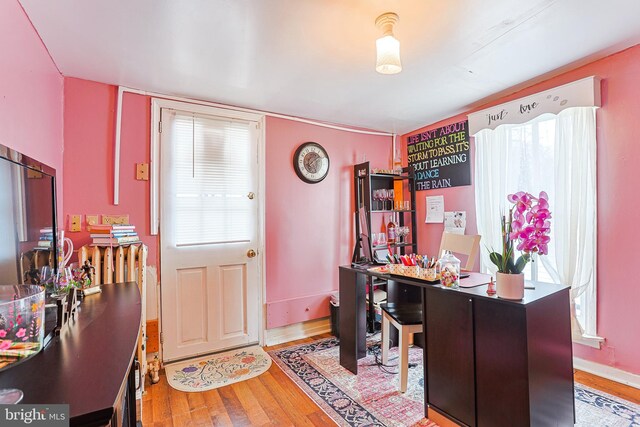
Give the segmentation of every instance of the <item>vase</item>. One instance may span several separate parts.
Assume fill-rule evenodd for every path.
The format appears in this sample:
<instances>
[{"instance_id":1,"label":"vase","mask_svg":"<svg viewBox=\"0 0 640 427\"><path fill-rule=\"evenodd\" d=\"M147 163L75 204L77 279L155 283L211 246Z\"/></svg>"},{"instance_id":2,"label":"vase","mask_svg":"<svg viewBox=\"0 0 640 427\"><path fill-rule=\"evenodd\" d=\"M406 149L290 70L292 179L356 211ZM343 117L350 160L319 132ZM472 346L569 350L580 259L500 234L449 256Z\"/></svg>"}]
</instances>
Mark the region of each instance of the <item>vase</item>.
<instances>
[{"instance_id":1,"label":"vase","mask_svg":"<svg viewBox=\"0 0 640 427\"><path fill-rule=\"evenodd\" d=\"M496 275L496 286L497 296L504 299L517 300L523 299L524 295L524 273L516 274L506 274L498 272Z\"/></svg>"}]
</instances>

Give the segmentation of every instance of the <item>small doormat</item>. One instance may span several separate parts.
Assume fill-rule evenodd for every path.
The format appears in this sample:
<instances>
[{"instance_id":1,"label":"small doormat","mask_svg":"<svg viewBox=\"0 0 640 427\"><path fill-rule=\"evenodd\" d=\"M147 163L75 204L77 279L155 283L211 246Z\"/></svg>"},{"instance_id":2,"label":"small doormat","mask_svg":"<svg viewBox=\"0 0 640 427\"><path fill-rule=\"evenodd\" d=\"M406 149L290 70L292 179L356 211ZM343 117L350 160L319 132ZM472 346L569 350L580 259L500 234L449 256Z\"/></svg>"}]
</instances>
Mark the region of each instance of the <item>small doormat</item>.
<instances>
[{"instance_id":1,"label":"small doormat","mask_svg":"<svg viewBox=\"0 0 640 427\"><path fill-rule=\"evenodd\" d=\"M243 348L167 365L165 369L166 375L169 385L175 389L186 392L197 392L210 390L249 379L257 376L267 371L271 365L271 359L260 346Z\"/></svg>"},{"instance_id":2,"label":"small doormat","mask_svg":"<svg viewBox=\"0 0 640 427\"><path fill-rule=\"evenodd\" d=\"M397 368L379 369L374 356L369 351L366 357L358 361L358 375L354 375L339 364L339 341L333 337L269 352L271 356L287 375L340 426L437 426L433 422L423 417L423 406L422 349L413 347L409 348L409 371L407 392L403 394L397 391L398 381ZM640 427L640 406L575 382L576 426ZM390 365L397 364L397 349L393 348L390 353ZM380 338L378 334L366 340L368 346Z\"/></svg>"}]
</instances>

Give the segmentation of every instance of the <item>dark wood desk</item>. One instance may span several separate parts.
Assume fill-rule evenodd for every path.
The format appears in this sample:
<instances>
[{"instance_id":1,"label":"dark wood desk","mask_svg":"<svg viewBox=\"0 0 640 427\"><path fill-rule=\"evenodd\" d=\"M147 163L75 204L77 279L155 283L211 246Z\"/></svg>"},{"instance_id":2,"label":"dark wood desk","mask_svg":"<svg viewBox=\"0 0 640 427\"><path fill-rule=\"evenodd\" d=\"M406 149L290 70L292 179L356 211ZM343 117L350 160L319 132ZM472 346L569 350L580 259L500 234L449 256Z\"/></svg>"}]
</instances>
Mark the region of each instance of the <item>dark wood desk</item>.
<instances>
[{"instance_id":1,"label":"dark wood desk","mask_svg":"<svg viewBox=\"0 0 640 427\"><path fill-rule=\"evenodd\" d=\"M27 361L0 373L0 388L20 388L24 394L23 404L69 404L70 425L105 425L118 419L115 425L135 425L135 371L133 365L141 319L141 302L138 287L134 281L120 284L101 285L103 292L85 297L79 308L77 316L61 334L39 353ZM121 413L128 403L128 413ZM127 418L126 423L120 422L123 418Z\"/></svg>"},{"instance_id":2,"label":"dark wood desk","mask_svg":"<svg viewBox=\"0 0 640 427\"><path fill-rule=\"evenodd\" d=\"M568 287L538 283L533 290L526 289L523 301L504 300L486 294L486 285L471 288L449 289L406 278L394 278L342 265L339 269L340 289L340 364L357 375L357 361L366 354L365 312L365 288L367 275L389 279L389 302L421 301L423 309L424 388L425 416L434 411L461 425L475 427L573 425L574 418L573 371Z\"/></svg>"}]
</instances>

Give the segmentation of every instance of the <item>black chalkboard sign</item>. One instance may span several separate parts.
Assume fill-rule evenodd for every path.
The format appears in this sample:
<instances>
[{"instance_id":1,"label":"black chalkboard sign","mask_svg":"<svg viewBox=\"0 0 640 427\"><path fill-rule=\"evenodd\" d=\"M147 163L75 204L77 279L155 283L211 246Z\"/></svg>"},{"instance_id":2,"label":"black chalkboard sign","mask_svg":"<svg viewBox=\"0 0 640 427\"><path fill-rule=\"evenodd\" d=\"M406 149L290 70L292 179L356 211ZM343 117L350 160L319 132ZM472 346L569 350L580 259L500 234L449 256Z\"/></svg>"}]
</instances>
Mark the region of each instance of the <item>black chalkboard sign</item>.
<instances>
[{"instance_id":1,"label":"black chalkboard sign","mask_svg":"<svg viewBox=\"0 0 640 427\"><path fill-rule=\"evenodd\" d=\"M408 137L407 143L408 159L408 166L415 168L416 190L427 190L445 188L467 185L471 184L468 120L452 124L420 133Z\"/></svg>"}]
</instances>

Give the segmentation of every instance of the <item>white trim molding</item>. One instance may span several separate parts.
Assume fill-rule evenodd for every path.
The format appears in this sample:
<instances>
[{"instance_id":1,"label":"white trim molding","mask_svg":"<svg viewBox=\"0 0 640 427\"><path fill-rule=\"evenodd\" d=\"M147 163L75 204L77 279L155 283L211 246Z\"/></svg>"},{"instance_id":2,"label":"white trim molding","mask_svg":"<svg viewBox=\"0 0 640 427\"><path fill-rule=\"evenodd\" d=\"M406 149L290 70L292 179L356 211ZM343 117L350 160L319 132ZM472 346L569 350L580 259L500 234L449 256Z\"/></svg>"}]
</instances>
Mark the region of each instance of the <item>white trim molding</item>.
<instances>
[{"instance_id":1,"label":"white trim molding","mask_svg":"<svg viewBox=\"0 0 640 427\"><path fill-rule=\"evenodd\" d=\"M260 285L259 305L262 311L260 318L259 339L259 344L264 347L266 326L266 308L265 304L266 298L266 203L265 205L266 193L266 118L264 115L259 122L260 129L258 147L258 174L259 178L258 187L258 236L260 243L258 250Z\"/></svg>"},{"instance_id":2,"label":"white trim molding","mask_svg":"<svg viewBox=\"0 0 640 427\"><path fill-rule=\"evenodd\" d=\"M122 114L122 108L124 93L126 89L120 86L119 85L118 90L116 106L116 126L115 131L114 154L114 182L113 205L119 205L119 180L120 174L121 140Z\"/></svg>"},{"instance_id":3,"label":"white trim molding","mask_svg":"<svg viewBox=\"0 0 640 427\"><path fill-rule=\"evenodd\" d=\"M317 319L298 323L277 328L265 330L266 344L268 346L276 345L292 341L330 332L331 328L329 317Z\"/></svg>"},{"instance_id":4,"label":"white trim molding","mask_svg":"<svg viewBox=\"0 0 640 427\"><path fill-rule=\"evenodd\" d=\"M602 344L606 339L601 337L596 336L582 335L583 336L574 337L572 341L574 343L595 348L600 349Z\"/></svg>"},{"instance_id":5,"label":"white trim molding","mask_svg":"<svg viewBox=\"0 0 640 427\"><path fill-rule=\"evenodd\" d=\"M573 358L574 368L614 381L620 383L628 385L635 388L640 389L640 375L634 374L620 369L590 361L575 357Z\"/></svg>"},{"instance_id":6,"label":"white trim molding","mask_svg":"<svg viewBox=\"0 0 640 427\"><path fill-rule=\"evenodd\" d=\"M600 77L591 76L586 78L518 99L475 112L468 115L469 125L469 132L472 136L484 129L494 129L503 124L518 124L527 122L543 114L557 114L566 109L574 107L601 107Z\"/></svg>"}]
</instances>

